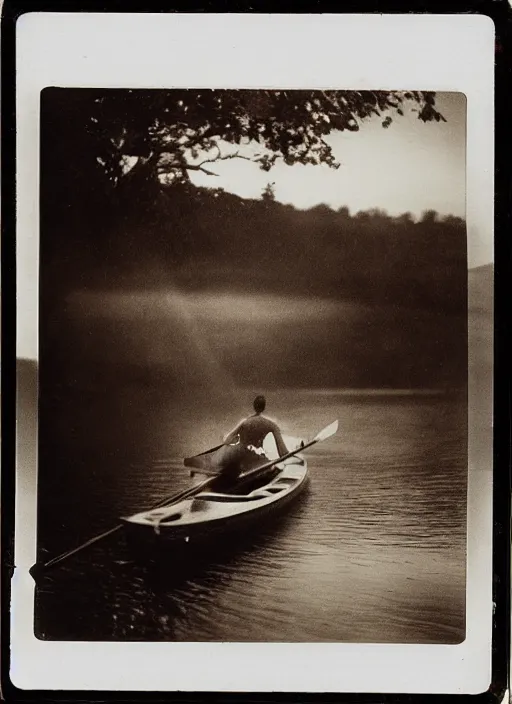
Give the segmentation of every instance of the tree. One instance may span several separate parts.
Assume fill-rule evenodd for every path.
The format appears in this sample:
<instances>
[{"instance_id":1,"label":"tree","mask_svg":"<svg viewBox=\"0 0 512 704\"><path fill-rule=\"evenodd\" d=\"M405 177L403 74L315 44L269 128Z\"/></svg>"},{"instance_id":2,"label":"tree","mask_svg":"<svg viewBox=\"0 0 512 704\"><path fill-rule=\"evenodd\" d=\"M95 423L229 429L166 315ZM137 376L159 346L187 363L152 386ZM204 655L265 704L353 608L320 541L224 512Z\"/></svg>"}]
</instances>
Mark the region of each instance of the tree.
<instances>
[{"instance_id":1,"label":"tree","mask_svg":"<svg viewBox=\"0 0 512 704\"><path fill-rule=\"evenodd\" d=\"M67 121L60 133L61 142L68 142L63 150L69 169L73 160L75 176L83 168L75 159L88 157L91 162L84 172L101 173L102 187L108 190L136 181L138 188L142 183L163 184L188 182L193 171L215 176L214 164L229 159L245 159L257 163L262 170L269 171L279 158L287 164L325 164L333 168L339 167L326 137L333 131L357 131L362 122L372 117L383 118L382 125L386 128L395 116L404 115L405 110L414 110L422 121L445 120L435 107L435 94L431 92L383 91L197 90L111 90L47 88L43 93L43 102L52 102L52 114L66 114Z\"/></svg>"},{"instance_id":2,"label":"tree","mask_svg":"<svg viewBox=\"0 0 512 704\"><path fill-rule=\"evenodd\" d=\"M461 217L451 215L447 215L442 218L442 222L447 225L451 227L456 228L464 227L465 222Z\"/></svg>"},{"instance_id":3,"label":"tree","mask_svg":"<svg viewBox=\"0 0 512 704\"><path fill-rule=\"evenodd\" d=\"M409 227L410 226L414 223L414 218L412 214L409 212L407 212L402 214L396 218L397 221L400 225Z\"/></svg>"},{"instance_id":4,"label":"tree","mask_svg":"<svg viewBox=\"0 0 512 704\"><path fill-rule=\"evenodd\" d=\"M274 182L270 183L269 181L263 190L262 195L262 200L265 201L275 201L275 186Z\"/></svg>"},{"instance_id":5,"label":"tree","mask_svg":"<svg viewBox=\"0 0 512 704\"><path fill-rule=\"evenodd\" d=\"M433 224L439 222L439 215L437 211L432 209L430 209L423 212L421 218L421 223L428 224Z\"/></svg>"},{"instance_id":6,"label":"tree","mask_svg":"<svg viewBox=\"0 0 512 704\"><path fill-rule=\"evenodd\" d=\"M368 216L373 220L377 222L380 221L389 219L389 215L384 209L378 208L370 208L367 212Z\"/></svg>"}]
</instances>

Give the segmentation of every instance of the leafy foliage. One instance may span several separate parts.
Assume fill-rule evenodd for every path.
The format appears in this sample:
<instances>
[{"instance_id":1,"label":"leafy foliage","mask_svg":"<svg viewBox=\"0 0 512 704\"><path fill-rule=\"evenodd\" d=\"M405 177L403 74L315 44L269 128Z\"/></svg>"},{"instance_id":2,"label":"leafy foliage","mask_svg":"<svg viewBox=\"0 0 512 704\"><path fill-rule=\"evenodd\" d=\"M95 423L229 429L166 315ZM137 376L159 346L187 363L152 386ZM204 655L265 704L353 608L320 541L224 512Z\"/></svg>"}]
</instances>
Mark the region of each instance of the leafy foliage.
<instances>
[{"instance_id":1,"label":"leafy foliage","mask_svg":"<svg viewBox=\"0 0 512 704\"><path fill-rule=\"evenodd\" d=\"M193 170L213 175L212 164L224 160L238 158L256 162L262 170L269 171L279 158L287 164L325 164L333 168L339 167L327 138L333 131L358 131L362 122L371 117L383 117L382 127L388 127L396 116L402 115L407 108L415 110L422 121L443 120L442 115L435 109L435 93L398 91L196 90L76 90L47 88L43 100L56 102L78 132L84 132L90 147L89 154L101 168L97 171L105 187L113 187L133 178L140 180L158 180L163 183L188 181ZM77 158L71 151L67 158Z\"/></svg>"}]
</instances>

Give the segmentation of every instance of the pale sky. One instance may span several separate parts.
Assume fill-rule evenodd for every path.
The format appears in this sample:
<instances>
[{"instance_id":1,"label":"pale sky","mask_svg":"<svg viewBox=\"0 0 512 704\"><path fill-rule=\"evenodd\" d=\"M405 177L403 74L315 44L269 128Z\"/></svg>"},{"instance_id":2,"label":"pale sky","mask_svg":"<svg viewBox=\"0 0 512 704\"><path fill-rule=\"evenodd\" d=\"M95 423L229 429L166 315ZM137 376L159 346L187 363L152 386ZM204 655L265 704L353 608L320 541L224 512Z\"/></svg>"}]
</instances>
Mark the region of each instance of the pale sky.
<instances>
[{"instance_id":1,"label":"pale sky","mask_svg":"<svg viewBox=\"0 0 512 704\"><path fill-rule=\"evenodd\" d=\"M322 202L336 209L346 205L352 213L373 208L384 209L393 216L408 211L418 216L426 209L436 209L439 213L465 217L465 127L466 101L462 93L437 93L437 107L446 119L446 123L422 123L415 113L406 113L404 117L397 116L386 130L381 127L383 117L363 122L359 131L336 133L329 137L336 159L342 164L337 171L325 166L287 166L280 162L268 173L260 170L255 164L237 159L209 165L220 177L212 177L194 171L192 177L195 184L221 188L246 198L258 198L267 183L274 182L276 199L284 203L290 203L299 208L308 208Z\"/></svg>"}]
</instances>

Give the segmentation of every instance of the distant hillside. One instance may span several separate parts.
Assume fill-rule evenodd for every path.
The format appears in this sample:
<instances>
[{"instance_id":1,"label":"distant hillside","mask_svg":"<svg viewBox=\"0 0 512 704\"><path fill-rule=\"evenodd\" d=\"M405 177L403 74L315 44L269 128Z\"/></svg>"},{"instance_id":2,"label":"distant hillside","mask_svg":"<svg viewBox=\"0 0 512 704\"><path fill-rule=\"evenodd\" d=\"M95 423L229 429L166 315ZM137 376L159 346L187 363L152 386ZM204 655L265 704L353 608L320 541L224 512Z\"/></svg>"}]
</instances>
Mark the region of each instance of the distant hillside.
<instances>
[{"instance_id":1,"label":"distant hillside","mask_svg":"<svg viewBox=\"0 0 512 704\"><path fill-rule=\"evenodd\" d=\"M393 218L378 210L351 216L346 208L335 211L324 205L303 211L270 199L246 200L220 190L170 187L145 200L139 199L134 191L132 199L116 204L117 211L102 223L96 218L94 227L78 221L66 223L66 210L55 206L43 208L41 255L43 296L57 285L68 290L86 286L135 287L147 288L157 285L178 285L184 290L222 290L320 296L328 298L403 305L448 311L465 312L467 267L465 222L457 218L438 219L435 213L427 213L421 222L414 222L409 215Z\"/></svg>"},{"instance_id":2,"label":"distant hillside","mask_svg":"<svg viewBox=\"0 0 512 704\"><path fill-rule=\"evenodd\" d=\"M439 219L432 211L416 222L407 214L395 218L377 210L352 216L346 208L335 211L324 205L303 211L272 199L246 200L219 190L170 187L143 198L135 191L131 199L113 204L108 218L94 213L95 227L85 221L69 220L63 205L47 200L42 210L40 343L42 364L48 371L44 387L95 379L101 386L128 378L179 388L204 384L205 377L224 386L226 376L238 383L286 385L396 387L406 388L465 386L467 363L467 271L465 222L456 218Z\"/></svg>"}]
</instances>

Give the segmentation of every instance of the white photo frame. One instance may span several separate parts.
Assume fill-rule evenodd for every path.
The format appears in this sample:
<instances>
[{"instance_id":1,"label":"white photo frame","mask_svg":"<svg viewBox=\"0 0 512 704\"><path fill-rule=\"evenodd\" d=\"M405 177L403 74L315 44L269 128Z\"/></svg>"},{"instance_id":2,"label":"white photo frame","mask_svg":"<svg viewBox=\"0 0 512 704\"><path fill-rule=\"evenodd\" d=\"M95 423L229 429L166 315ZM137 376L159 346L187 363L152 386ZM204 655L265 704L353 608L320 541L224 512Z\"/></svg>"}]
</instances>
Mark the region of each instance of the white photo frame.
<instances>
[{"instance_id":1,"label":"white photo frame","mask_svg":"<svg viewBox=\"0 0 512 704\"><path fill-rule=\"evenodd\" d=\"M187 88L278 88L402 89L464 92L467 99L467 196L468 256L470 267L493 263L494 26L488 17L471 15L269 15L30 13L21 16L17 24L17 212L18 358L38 361L38 271L39 99L44 87ZM485 317L486 330L470 328L467 622L466 641L457 645L197 643L110 643L41 641L34 637L34 583L27 570L36 560L37 452L37 406L19 408L15 521L15 572L12 582L11 639L11 680L19 689L57 690L283 692L478 694L487 690L491 679L492 598L492 366L492 343L492 321ZM168 69L185 49L195 58L171 75ZM476 305L470 279L469 308ZM358 51L362 40L372 51Z\"/></svg>"}]
</instances>

